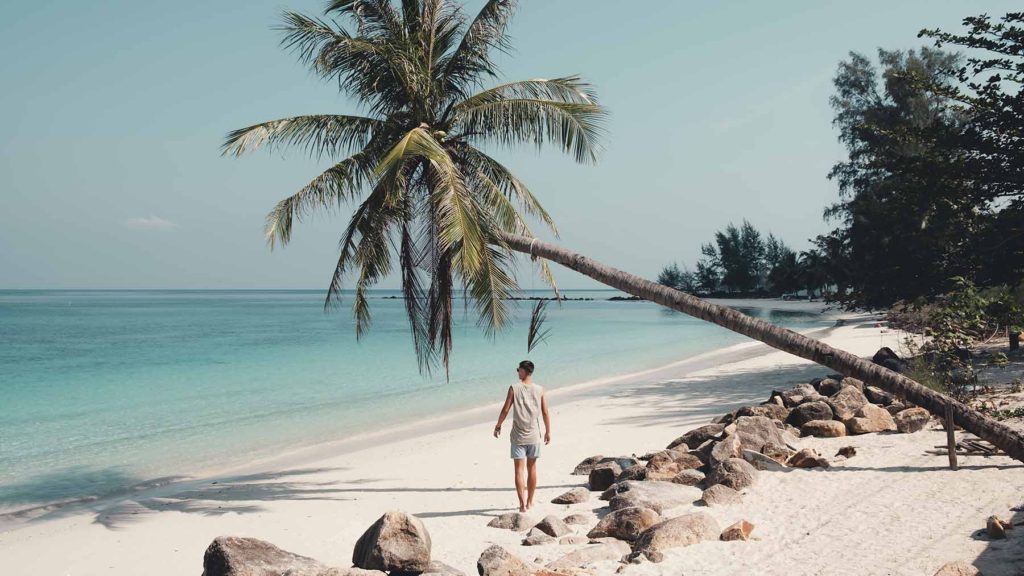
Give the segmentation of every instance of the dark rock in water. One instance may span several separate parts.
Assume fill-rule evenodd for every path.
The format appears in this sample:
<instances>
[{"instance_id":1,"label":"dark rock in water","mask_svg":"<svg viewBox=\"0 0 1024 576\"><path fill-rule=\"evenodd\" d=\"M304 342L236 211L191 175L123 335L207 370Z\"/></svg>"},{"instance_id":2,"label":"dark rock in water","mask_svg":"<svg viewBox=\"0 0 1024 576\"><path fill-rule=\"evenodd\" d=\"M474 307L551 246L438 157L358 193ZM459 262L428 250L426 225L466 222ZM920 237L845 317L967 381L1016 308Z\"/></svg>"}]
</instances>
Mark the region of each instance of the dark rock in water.
<instances>
[{"instance_id":1,"label":"dark rock in water","mask_svg":"<svg viewBox=\"0 0 1024 576\"><path fill-rule=\"evenodd\" d=\"M529 565L509 552L499 545L492 545L483 552L476 563L479 576L532 576L535 572Z\"/></svg>"},{"instance_id":2,"label":"dark rock in water","mask_svg":"<svg viewBox=\"0 0 1024 576\"><path fill-rule=\"evenodd\" d=\"M431 562L431 539L422 521L414 516L397 511L391 511L386 513L365 531L356 543L352 559L353 565L360 568L373 570L390 571L424 572Z\"/></svg>"},{"instance_id":3,"label":"dark rock in water","mask_svg":"<svg viewBox=\"0 0 1024 576\"><path fill-rule=\"evenodd\" d=\"M718 424L727 425L733 421L736 416L735 412L731 412L717 417L712 420L712 424Z\"/></svg>"},{"instance_id":4,"label":"dark rock in water","mask_svg":"<svg viewBox=\"0 0 1024 576\"><path fill-rule=\"evenodd\" d=\"M589 476L588 485L591 491L603 491L615 483L618 476L622 471L621 467L615 462L605 462L592 469Z\"/></svg>"},{"instance_id":5,"label":"dark rock in water","mask_svg":"<svg viewBox=\"0 0 1024 576\"><path fill-rule=\"evenodd\" d=\"M791 411L786 423L797 427L801 427L806 423L813 420L829 420L833 419L833 411L827 402L816 401L800 405Z\"/></svg>"},{"instance_id":6,"label":"dark rock in water","mask_svg":"<svg viewBox=\"0 0 1024 576\"><path fill-rule=\"evenodd\" d=\"M751 486L757 478L758 472L752 465L742 458L731 458L712 467L706 478L707 485L721 484L725 485L735 490L739 490Z\"/></svg>"},{"instance_id":7,"label":"dark rock in water","mask_svg":"<svg viewBox=\"0 0 1024 576\"><path fill-rule=\"evenodd\" d=\"M691 449L697 448L706 441L716 437L721 433L724 428L725 424L708 424L694 429L687 432L668 445L667 449L673 449L683 445Z\"/></svg>"},{"instance_id":8,"label":"dark rock in water","mask_svg":"<svg viewBox=\"0 0 1024 576\"><path fill-rule=\"evenodd\" d=\"M655 525L645 530L635 542L631 556L636 557L642 555L654 562L663 560L663 553L669 549L687 546L708 540L715 540L719 537L721 530L715 519L705 512L697 512L673 518Z\"/></svg>"},{"instance_id":9,"label":"dark rock in water","mask_svg":"<svg viewBox=\"0 0 1024 576\"><path fill-rule=\"evenodd\" d=\"M659 514L650 508L640 507L629 507L616 510L608 514L586 535L590 538L611 537L627 541L633 541L646 529L662 521Z\"/></svg>"},{"instance_id":10,"label":"dark rock in water","mask_svg":"<svg viewBox=\"0 0 1024 576\"><path fill-rule=\"evenodd\" d=\"M328 567L313 559L285 551L267 542L252 538L222 536L213 540L205 552L203 563L203 576L275 576L290 573L313 576L328 571Z\"/></svg>"}]
</instances>

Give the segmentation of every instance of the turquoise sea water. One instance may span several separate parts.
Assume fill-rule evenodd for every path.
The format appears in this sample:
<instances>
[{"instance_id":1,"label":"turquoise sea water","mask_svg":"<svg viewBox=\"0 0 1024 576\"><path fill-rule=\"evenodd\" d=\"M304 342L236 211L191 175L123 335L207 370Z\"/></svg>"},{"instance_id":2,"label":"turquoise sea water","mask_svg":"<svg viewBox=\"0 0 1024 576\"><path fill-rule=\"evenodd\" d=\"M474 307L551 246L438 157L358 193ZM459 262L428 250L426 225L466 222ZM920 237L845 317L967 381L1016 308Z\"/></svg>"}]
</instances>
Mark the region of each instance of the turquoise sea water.
<instances>
[{"instance_id":1,"label":"turquoise sea water","mask_svg":"<svg viewBox=\"0 0 1024 576\"><path fill-rule=\"evenodd\" d=\"M529 358L538 365L537 380L551 388L662 365L702 352L744 340L738 335L649 303L607 301L616 291L566 292L571 298L592 297L594 301L571 301L548 307L549 340L527 355L526 334L532 303L520 301L513 326L493 340L485 337L470 317L458 322L450 379L419 375L401 301L380 290L373 300L374 323L369 335L357 343L349 310L324 314L321 291L0 291L0 510L18 509L60 500L104 496L153 479L236 464L293 448L379 429L443 411L500 401L520 359ZM826 324L820 316L751 307L742 311L798 330Z\"/></svg>"}]
</instances>

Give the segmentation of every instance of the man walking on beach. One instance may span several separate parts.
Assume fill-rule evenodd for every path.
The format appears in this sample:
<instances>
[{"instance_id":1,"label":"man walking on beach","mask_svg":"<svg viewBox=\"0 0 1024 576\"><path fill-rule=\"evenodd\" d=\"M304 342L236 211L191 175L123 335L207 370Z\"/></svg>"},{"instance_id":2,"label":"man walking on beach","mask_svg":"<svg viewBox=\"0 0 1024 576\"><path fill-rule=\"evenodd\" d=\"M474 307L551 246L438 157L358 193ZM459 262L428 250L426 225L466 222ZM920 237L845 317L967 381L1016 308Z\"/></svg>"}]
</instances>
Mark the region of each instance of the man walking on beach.
<instances>
[{"instance_id":1,"label":"man walking on beach","mask_svg":"<svg viewBox=\"0 0 1024 576\"><path fill-rule=\"evenodd\" d=\"M530 361L521 361L517 369L519 381L510 387L493 433L495 438L500 437L502 424L512 409L513 424L510 436L511 444L511 457L514 463L515 482L521 513L532 508L537 482L536 461L540 454L541 442L540 421L543 417L544 428L543 443L550 444L550 421L546 398L543 388L533 382L534 364Z\"/></svg>"}]
</instances>

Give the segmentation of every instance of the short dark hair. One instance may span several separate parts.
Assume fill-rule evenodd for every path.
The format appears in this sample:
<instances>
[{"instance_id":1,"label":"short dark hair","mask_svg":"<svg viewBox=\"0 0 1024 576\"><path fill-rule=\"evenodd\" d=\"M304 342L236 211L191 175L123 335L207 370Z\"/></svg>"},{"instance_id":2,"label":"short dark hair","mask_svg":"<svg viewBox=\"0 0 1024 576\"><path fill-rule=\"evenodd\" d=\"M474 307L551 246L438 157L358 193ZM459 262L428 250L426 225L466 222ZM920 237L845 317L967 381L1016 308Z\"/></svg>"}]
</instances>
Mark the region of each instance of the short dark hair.
<instances>
[{"instance_id":1,"label":"short dark hair","mask_svg":"<svg viewBox=\"0 0 1024 576\"><path fill-rule=\"evenodd\" d=\"M524 360L519 363L519 368L524 370L528 374L533 374L535 367L534 363L528 360Z\"/></svg>"}]
</instances>

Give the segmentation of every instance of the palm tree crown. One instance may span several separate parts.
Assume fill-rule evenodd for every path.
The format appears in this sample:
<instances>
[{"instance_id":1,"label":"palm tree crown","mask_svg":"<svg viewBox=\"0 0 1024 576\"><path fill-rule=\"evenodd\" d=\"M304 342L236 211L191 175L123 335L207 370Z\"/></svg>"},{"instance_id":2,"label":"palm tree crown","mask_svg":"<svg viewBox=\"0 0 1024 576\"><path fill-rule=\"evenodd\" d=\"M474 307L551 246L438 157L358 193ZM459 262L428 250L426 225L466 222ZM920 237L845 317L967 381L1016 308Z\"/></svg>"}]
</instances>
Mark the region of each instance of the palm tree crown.
<instances>
[{"instance_id":1,"label":"palm tree crown","mask_svg":"<svg viewBox=\"0 0 1024 576\"><path fill-rule=\"evenodd\" d=\"M327 295L327 306L340 301L341 281L351 273L355 280L353 306L358 336L371 324L366 291L394 270L399 271L420 369L429 370L440 356L447 368L452 345L453 294L461 287L489 335L502 328L508 320L507 297L517 289L510 251L501 238L501 233L530 234L526 217L538 220L557 234L552 219L520 179L479 147L554 144L579 162L596 161L605 113L589 85L577 76L509 82L484 89L485 83L498 77L493 54L510 49L506 28L517 3L513 0L490 0L472 20L452 0L403 0L395 5L388 0L333 0L321 19L285 11L282 42L319 76L337 82L340 90L358 102L367 115L308 115L273 120L231 132L223 145L223 154L236 155L263 147L298 146L314 156L330 158L335 164L274 207L267 217L266 232L270 244L289 242L293 223L311 212L349 202L359 202L340 241L340 252ZM553 285L550 273L542 260L542 276Z\"/></svg>"}]
</instances>

